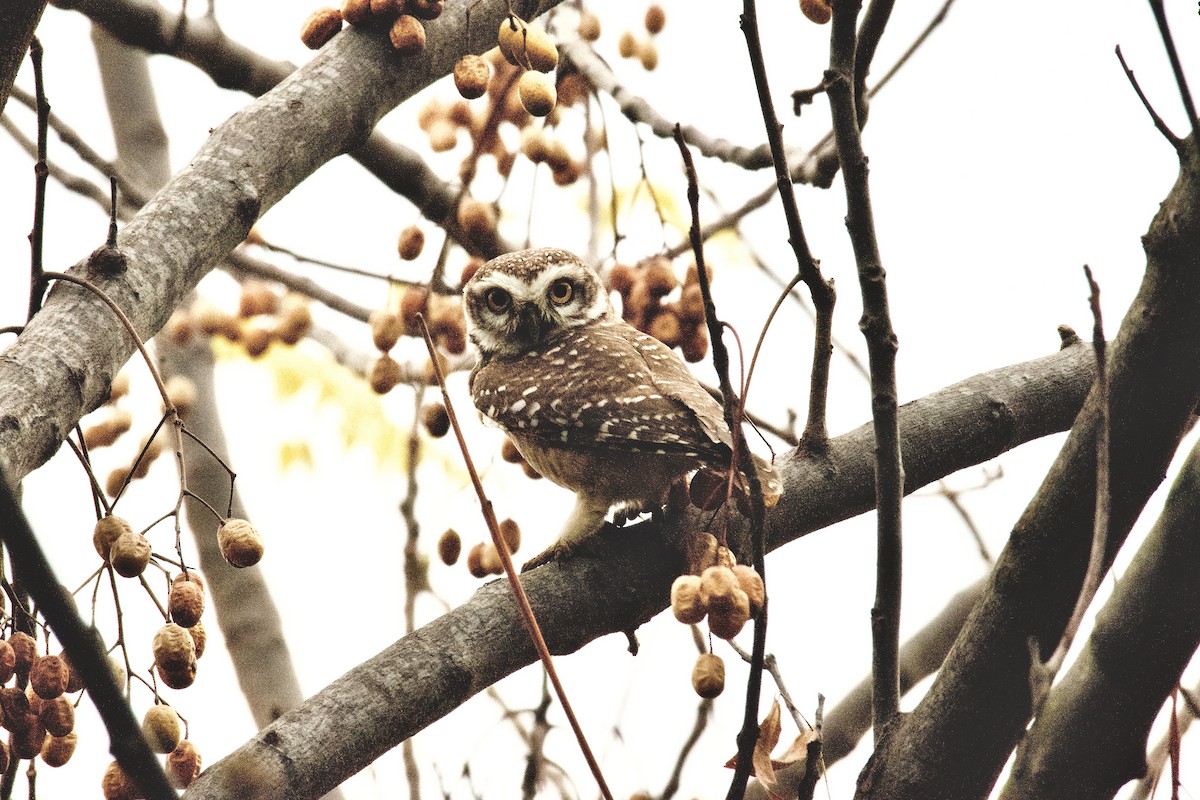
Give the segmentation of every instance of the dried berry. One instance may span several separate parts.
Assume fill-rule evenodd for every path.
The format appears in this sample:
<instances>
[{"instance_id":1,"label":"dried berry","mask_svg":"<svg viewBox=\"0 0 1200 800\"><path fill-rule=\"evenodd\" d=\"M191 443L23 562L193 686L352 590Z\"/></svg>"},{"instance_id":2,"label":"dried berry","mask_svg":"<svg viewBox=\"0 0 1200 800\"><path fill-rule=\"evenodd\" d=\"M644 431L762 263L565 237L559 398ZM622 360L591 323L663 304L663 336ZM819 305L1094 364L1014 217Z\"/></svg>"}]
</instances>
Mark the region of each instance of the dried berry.
<instances>
[{"instance_id":1,"label":"dried berry","mask_svg":"<svg viewBox=\"0 0 1200 800\"><path fill-rule=\"evenodd\" d=\"M14 687L0 688L0 708L3 712L3 719L2 724L4 728L14 732L27 725L31 714L30 702L28 697L22 689Z\"/></svg>"},{"instance_id":2,"label":"dried berry","mask_svg":"<svg viewBox=\"0 0 1200 800\"><path fill-rule=\"evenodd\" d=\"M639 48L638 55L642 67L647 71L654 71L658 64L659 57L657 48L652 41L642 42Z\"/></svg>"},{"instance_id":3,"label":"dried berry","mask_svg":"<svg viewBox=\"0 0 1200 800\"><path fill-rule=\"evenodd\" d=\"M706 653L699 656L694 666L692 674L692 684L695 691L701 698L712 699L723 693L725 673L723 659L711 653Z\"/></svg>"},{"instance_id":4,"label":"dried berry","mask_svg":"<svg viewBox=\"0 0 1200 800\"><path fill-rule=\"evenodd\" d=\"M521 541L521 533L519 525L512 518L507 518L498 524L500 536L505 542L510 553L514 553L519 549Z\"/></svg>"},{"instance_id":5,"label":"dried berry","mask_svg":"<svg viewBox=\"0 0 1200 800\"><path fill-rule=\"evenodd\" d=\"M551 72L556 68L558 61L558 50L540 25L527 23L515 15L510 14L501 22L497 37L500 50L507 61L514 66L545 73Z\"/></svg>"},{"instance_id":6,"label":"dried berry","mask_svg":"<svg viewBox=\"0 0 1200 800\"><path fill-rule=\"evenodd\" d=\"M461 553L461 538L454 529L447 529L438 539L437 547L440 560L448 566L456 563Z\"/></svg>"},{"instance_id":7,"label":"dried berry","mask_svg":"<svg viewBox=\"0 0 1200 800\"><path fill-rule=\"evenodd\" d=\"M710 631L716 636L727 640L735 637L741 630L749 618L749 603L745 593L738 589L734 595L734 604L726 608L710 609L708 619Z\"/></svg>"},{"instance_id":8,"label":"dried berry","mask_svg":"<svg viewBox=\"0 0 1200 800\"><path fill-rule=\"evenodd\" d=\"M486 92L491 72L486 60L476 54L469 54L462 57L456 62L453 73L455 86L461 96L467 99L474 99L480 97Z\"/></svg>"},{"instance_id":9,"label":"dried berry","mask_svg":"<svg viewBox=\"0 0 1200 800\"><path fill-rule=\"evenodd\" d=\"M401 297L399 314L404 332L409 335L421 336L421 327L417 318L418 314L423 314L427 309L429 298L429 291L423 287L411 286L405 289Z\"/></svg>"},{"instance_id":10,"label":"dried berry","mask_svg":"<svg viewBox=\"0 0 1200 800\"><path fill-rule=\"evenodd\" d=\"M310 49L315 50L319 49L328 42L342 29L342 16L339 10L331 8L322 8L313 12L304 22L301 31L300 37L303 44Z\"/></svg>"},{"instance_id":11,"label":"dried berry","mask_svg":"<svg viewBox=\"0 0 1200 800\"><path fill-rule=\"evenodd\" d=\"M219 548L224 559L232 566L242 568L256 565L263 556L264 546L261 534L247 521L243 519L230 518L223 521L217 532Z\"/></svg>"},{"instance_id":12,"label":"dried berry","mask_svg":"<svg viewBox=\"0 0 1200 800\"><path fill-rule=\"evenodd\" d=\"M182 737L182 724L178 715L172 707L164 704L159 704L151 707L146 713L142 722L142 734L154 752L162 754L169 754L176 748Z\"/></svg>"},{"instance_id":13,"label":"dried berry","mask_svg":"<svg viewBox=\"0 0 1200 800\"><path fill-rule=\"evenodd\" d=\"M644 23L647 32L653 35L661 32L665 25L665 12L661 6L657 4L651 4L647 9L645 14Z\"/></svg>"},{"instance_id":14,"label":"dried berry","mask_svg":"<svg viewBox=\"0 0 1200 800\"><path fill-rule=\"evenodd\" d=\"M632 58L638 55L640 49L638 41L632 32L628 31L624 31L619 38L618 43L618 53L623 58Z\"/></svg>"},{"instance_id":15,"label":"dried berry","mask_svg":"<svg viewBox=\"0 0 1200 800\"><path fill-rule=\"evenodd\" d=\"M586 10L581 12L578 30L578 34L581 39L592 42L597 41L601 33L601 27L599 19L594 13Z\"/></svg>"},{"instance_id":16,"label":"dried berry","mask_svg":"<svg viewBox=\"0 0 1200 800\"><path fill-rule=\"evenodd\" d=\"M282 298L275 333L279 340L289 345L295 345L311 331L312 325L312 314L307 299L297 293L289 293Z\"/></svg>"},{"instance_id":17,"label":"dried berry","mask_svg":"<svg viewBox=\"0 0 1200 800\"><path fill-rule=\"evenodd\" d=\"M113 543L124 533L133 533L132 527L128 521L121 517L110 515L100 518L95 525L93 535L93 544L96 551L101 558L107 560Z\"/></svg>"},{"instance_id":18,"label":"dried berry","mask_svg":"<svg viewBox=\"0 0 1200 800\"><path fill-rule=\"evenodd\" d=\"M47 655L36 658L30 669L29 682L36 695L42 699L51 700L62 695L66 689L69 676L69 670L66 664L58 655Z\"/></svg>"},{"instance_id":19,"label":"dried berry","mask_svg":"<svg viewBox=\"0 0 1200 800\"><path fill-rule=\"evenodd\" d=\"M402 230L399 236L397 248L399 257L403 260L413 260L419 257L424 246L425 238L423 230L415 225L410 225Z\"/></svg>"},{"instance_id":20,"label":"dried berry","mask_svg":"<svg viewBox=\"0 0 1200 800\"><path fill-rule=\"evenodd\" d=\"M197 659L201 658L205 651L207 638L205 629L202 621L198 621L195 625L187 629L193 641L195 649L195 654Z\"/></svg>"},{"instance_id":21,"label":"dried berry","mask_svg":"<svg viewBox=\"0 0 1200 800\"><path fill-rule=\"evenodd\" d=\"M736 603L735 594L741 591L738 581L732 570L725 566L713 566L704 570L701 575L700 596L700 602L710 611L731 606Z\"/></svg>"},{"instance_id":22,"label":"dried berry","mask_svg":"<svg viewBox=\"0 0 1200 800\"><path fill-rule=\"evenodd\" d=\"M371 12L370 0L345 0L341 9L341 13L344 20L351 25L357 25L367 20Z\"/></svg>"},{"instance_id":23,"label":"dried berry","mask_svg":"<svg viewBox=\"0 0 1200 800\"><path fill-rule=\"evenodd\" d=\"M65 652L61 652L59 656L67 666L68 670L68 679L65 691L70 694L76 693L84 688L82 676L79 671L74 668L71 663ZM0 680L0 685L4 682Z\"/></svg>"},{"instance_id":24,"label":"dried berry","mask_svg":"<svg viewBox=\"0 0 1200 800\"><path fill-rule=\"evenodd\" d=\"M193 640L186 629L174 623L167 623L158 630L154 637L152 645L155 666L169 670L177 670L195 666L195 645Z\"/></svg>"},{"instance_id":25,"label":"dried berry","mask_svg":"<svg viewBox=\"0 0 1200 800\"><path fill-rule=\"evenodd\" d=\"M426 35L422 23L416 18L407 14L403 14L396 19L389 32L389 37L393 48L400 54L405 56L418 54L424 51L426 44Z\"/></svg>"},{"instance_id":26,"label":"dried berry","mask_svg":"<svg viewBox=\"0 0 1200 800\"><path fill-rule=\"evenodd\" d=\"M185 628L192 628L199 620L203 613L205 604L203 590L199 584L188 581L183 581L172 585L169 591L168 608L172 621Z\"/></svg>"},{"instance_id":27,"label":"dried berry","mask_svg":"<svg viewBox=\"0 0 1200 800\"><path fill-rule=\"evenodd\" d=\"M473 577L482 578L488 574L488 570L484 568L482 559L483 555L484 545L480 542L472 546L467 555L466 564L468 571Z\"/></svg>"},{"instance_id":28,"label":"dried berry","mask_svg":"<svg viewBox=\"0 0 1200 800\"><path fill-rule=\"evenodd\" d=\"M369 375L369 382L373 391L381 395L388 393L399 383L402 376L400 365L387 354L383 354L374 363Z\"/></svg>"},{"instance_id":29,"label":"dried berry","mask_svg":"<svg viewBox=\"0 0 1200 800\"><path fill-rule=\"evenodd\" d=\"M671 590L671 608L676 619L685 624L694 624L700 622L705 617L706 613L704 606L700 601L700 578L695 575L681 575L673 582Z\"/></svg>"},{"instance_id":30,"label":"dried berry","mask_svg":"<svg viewBox=\"0 0 1200 800\"><path fill-rule=\"evenodd\" d=\"M553 83L546 76L539 72L531 70L524 73L518 81L518 91L521 103L531 116L538 117L545 117L554 109L557 97Z\"/></svg>"},{"instance_id":31,"label":"dried berry","mask_svg":"<svg viewBox=\"0 0 1200 800\"><path fill-rule=\"evenodd\" d=\"M38 717L48 734L54 737L65 737L73 731L75 722L74 706L67 696L61 695L55 699L44 701L38 711Z\"/></svg>"},{"instance_id":32,"label":"dried berry","mask_svg":"<svg viewBox=\"0 0 1200 800\"><path fill-rule=\"evenodd\" d=\"M534 126L528 126L521 131L520 152L533 163L538 164L544 162L548 153L546 137L542 128Z\"/></svg>"},{"instance_id":33,"label":"dried berry","mask_svg":"<svg viewBox=\"0 0 1200 800\"><path fill-rule=\"evenodd\" d=\"M706 334L703 328L698 328L689 336L685 336L681 345L682 354L687 362L692 363L697 363L703 360L707 356L709 342Z\"/></svg>"},{"instance_id":34,"label":"dried berry","mask_svg":"<svg viewBox=\"0 0 1200 800\"><path fill-rule=\"evenodd\" d=\"M370 0L369 5L371 16L387 20L393 19L400 14L404 10L405 0Z\"/></svg>"},{"instance_id":35,"label":"dried berry","mask_svg":"<svg viewBox=\"0 0 1200 800\"><path fill-rule=\"evenodd\" d=\"M446 435L450 426L448 413L444 405L439 402L426 404L422 409L422 422L429 434L434 437L439 438Z\"/></svg>"},{"instance_id":36,"label":"dried berry","mask_svg":"<svg viewBox=\"0 0 1200 800\"><path fill-rule=\"evenodd\" d=\"M682 326L677 316L669 310L665 310L656 315L652 321L647 332L668 347L673 348L679 345L682 339Z\"/></svg>"},{"instance_id":37,"label":"dried berry","mask_svg":"<svg viewBox=\"0 0 1200 800\"><path fill-rule=\"evenodd\" d=\"M727 483L724 477L712 470L702 469L692 476L689 486L689 494L692 504L702 510L713 510L721 506L726 496Z\"/></svg>"},{"instance_id":38,"label":"dried berry","mask_svg":"<svg viewBox=\"0 0 1200 800\"><path fill-rule=\"evenodd\" d=\"M76 732L72 731L62 736L51 735L46 738L40 756L49 767L55 768L63 766L70 760L76 748L78 738Z\"/></svg>"},{"instance_id":39,"label":"dried berry","mask_svg":"<svg viewBox=\"0 0 1200 800\"><path fill-rule=\"evenodd\" d=\"M166 770L171 783L178 788L187 788L199 774L201 766L201 759L194 745L188 740L182 739L166 759Z\"/></svg>"},{"instance_id":40,"label":"dried berry","mask_svg":"<svg viewBox=\"0 0 1200 800\"><path fill-rule=\"evenodd\" d=\"M765 601L765 588L762 578L753 567L746 565L736 565L731 569L738 580L739 586L748 596L751 614L756 615L760 613Z\"/></svg>"},{"instance_id":41,"label":"dried berry","mask_svg":"<svg viewBox=\"0 0 1200 800\"><path fill-rule=\"evenodd\" d=\"M14 649L8 641L4 640L0 640L0 685L7 683L15 673L16 663L16 655Z\"/></svg>"},{"instance_id":42,"label":"dried berry","mask_svg":"<svg viewBox=\"0 0 1200 800\"><path fill-rule=\"evenodd\" d=\"M404 332L404 325L399 315L389 310L377 310L370 313L368 322L371 332L373 342L377 349L384 353L389 352L395 345L399 338Z\"/></svg>"},{"instance_id":43,"label":"dried berry","mask_svg":"<svg viewBox=\"0 0 1200 800\"><path fill-rule=\"evenodd\" d=\"M483 260L477 257L470 257L462 269L460 277L460 286L465 285L476 273L483 265Z\"/></svg>"},{"instance_id":44,"label":"dried berry","mask_svg":"<svg viewBox=\"0 0 1200 800\"><path fill-rule=\"evenodd\" d=\"M457 212L457 222L467 236L473 240L482 240L496 233L497 220L496 213L491 205L467 196L459 205Z\"/></svg>"},{"instance_id":45,"label":"dried berry","mask_svg":"<svg viewBox=\"0 0 1200 800\"><path fill-rule=\"evenodd\" d=\"M31 759L40 754L47 737L47 733L37 716L30 714L24 723L14 730L10 741L12 748L12 754L18 758L25 759Z\"/></svg>"},{"instance_id":46,"label":"dried berry","mask_svg":"<svg viewBox=\"0 0 1200 800\"><path fill-rule=\"evenodd\" d=\"M831 5L825 0L800 0L800 8L803 14L811 21L817 24L825 24L830 21L832 13Z\"/></svg>"},{"instance_id":47,"label":"dried berry","mask_svg":"<svg viewBox=\"0 0 1200 800\"><path fill-rule=\"evenodd\" d=\"M266 353L275 338L274 325L256 323L247 325L242 332L240 340L247 354L253 359L257 359Z\"/></svg>"},{"instance_id":48,"label":"dried berry","mask_svg":"<svg viewBox=\"0 0 1200 800\"><path fill-rule=\"evenodd\" d=\"M88 427L84 431L84 443L87 448L92 449L113 445L120 436L129 431L133 421L131 413L124 409L115 409L108 418Z\"/></svg>"},{"instance_id":49,"label":"dried berry","mask_svg":"<svg viewBox=\"0 0 1200 800\"><path fill-rule=\"evenodd\" d=\"M150 560L152 550L148 539L140 533L131 531L122 534L114 541L110 550L109 560L114 570L123 577L130 578L137 577L143 573Z\"/></svg>"},{"instance_id":50,"label":"dried berry","mask_svg":"<svg viewBox=\"0 0 1200 800\"><path fill-rule=\"evenodd\" d=\"M137 800L141 795L135 784L125 773L117 762L113 761L107 767L102 778L102 790L105 800Z\"/></svg>"},{"instance_id":51,"label":"dried berry","mask_svg":"<svg viewBox=\"0 0 1200 800\"><path fill-rule=\"evenodd\" d=\"M238 315L243 318L249 318L254 316L274 314L278 307L278 297L270 285L264 282L255 280L248 280L242 284L239 299Z\"/></svg>"},{"instance_id":52,"label":"dried berry","mask_svg":"<svg viewBox=\"0 0 1200 800\"><path fill-rule=\"evenodd\" d=\"M15 654L14 670L17 675L27 675L30 670L37 655L37 648L36 641L29 634L19 631L12 634L8 640Z\"/></svg>"}]
</instances>

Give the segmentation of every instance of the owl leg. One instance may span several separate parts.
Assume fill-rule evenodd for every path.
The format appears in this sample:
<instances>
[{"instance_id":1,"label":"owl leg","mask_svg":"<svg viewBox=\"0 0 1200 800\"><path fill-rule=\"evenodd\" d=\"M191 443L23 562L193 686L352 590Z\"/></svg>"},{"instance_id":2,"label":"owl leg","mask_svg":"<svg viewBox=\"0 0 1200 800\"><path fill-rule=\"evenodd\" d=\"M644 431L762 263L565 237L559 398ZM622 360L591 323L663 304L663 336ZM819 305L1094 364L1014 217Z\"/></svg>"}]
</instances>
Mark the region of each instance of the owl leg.
<instances>
[{"instance_id":1,"label":"owl leg","mask_svg":"<svg viewBox=\"0 0 1200 800\"><path fill-rule=\"evenodd\" d=\"M578 495L573 509L565 524L559 538L552 546L525 563L522 568L522 573L569 555L588 539L603 527L609 507L605 505L601 506L587 500L582 495Z\"/></svg>"}]
</instances>

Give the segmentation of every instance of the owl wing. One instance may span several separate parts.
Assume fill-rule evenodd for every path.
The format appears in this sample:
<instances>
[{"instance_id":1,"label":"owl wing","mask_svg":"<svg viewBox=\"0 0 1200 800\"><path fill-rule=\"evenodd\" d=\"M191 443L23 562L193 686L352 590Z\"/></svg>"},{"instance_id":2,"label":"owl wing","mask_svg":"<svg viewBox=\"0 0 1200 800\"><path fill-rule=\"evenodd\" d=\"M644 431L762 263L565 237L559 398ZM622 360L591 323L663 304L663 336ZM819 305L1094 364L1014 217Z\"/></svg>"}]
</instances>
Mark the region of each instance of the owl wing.
<instances>
[{"instance_id":1,"label":"owl wing","mask_svg":"<svg viewBox=\"0 0 1200 800\"><path fill-rule=\"evenodd\" d=\"M601 320L591 324L567 329L547 340L544 349L512 358L494 357L479 364L471 375L471 393L481 414L499 427L542 439L553 444L611 448L616 450L690 455L715 464L728 462L730 440L720 405L703 390L677 356L658 341L619 320Z\"/></svg>"}]
</instances>

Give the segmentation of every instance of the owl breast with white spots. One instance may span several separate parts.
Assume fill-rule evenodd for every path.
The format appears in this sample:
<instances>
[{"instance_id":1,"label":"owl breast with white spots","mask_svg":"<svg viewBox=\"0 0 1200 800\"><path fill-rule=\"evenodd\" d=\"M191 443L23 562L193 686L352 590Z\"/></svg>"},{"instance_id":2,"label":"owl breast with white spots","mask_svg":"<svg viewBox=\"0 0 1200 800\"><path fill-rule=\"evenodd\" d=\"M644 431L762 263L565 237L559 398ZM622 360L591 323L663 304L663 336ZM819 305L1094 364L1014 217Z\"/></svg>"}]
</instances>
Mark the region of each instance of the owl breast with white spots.
<instances>
[{"instance_id":1,"label":"owl breast with white spots","mask_svg":"<svg viewBox=\"0 0 1200 800\"><path fill-rule=\"evenodd\" d=\"M566 250L542 249L506 254L483 265L463 289L470 334L481 355L469 381L473 401L485 421L507 431L526 460L543 475L577 494L577 505L557 545L538 558L551 560L600 528L610 507L622 505L647 510L661 505L672 482L700 466L729 467L731 438L720 405L701 387L681 359L672 350L617 317L599 275Z\"/></svg>"}]
</instances>

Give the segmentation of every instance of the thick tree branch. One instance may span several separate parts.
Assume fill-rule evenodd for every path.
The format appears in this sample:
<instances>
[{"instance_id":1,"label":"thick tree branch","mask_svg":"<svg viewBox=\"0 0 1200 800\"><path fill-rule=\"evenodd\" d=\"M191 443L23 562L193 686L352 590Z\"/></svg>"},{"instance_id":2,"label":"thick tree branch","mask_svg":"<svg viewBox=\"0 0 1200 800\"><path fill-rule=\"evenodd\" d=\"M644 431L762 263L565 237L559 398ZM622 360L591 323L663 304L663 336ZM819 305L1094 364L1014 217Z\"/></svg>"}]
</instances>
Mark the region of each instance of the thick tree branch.
<instances>
[{"instance_id":1,"label":"thick tree branch","mask_svg":"<svg viewBox=\"0 0 1200 800\"><path fill-rule=\"evenodd\" d=\"M858 797L915 798L940 797L985 798L1027 724L1031 712L1027 639L1035 636L1044 653L1056 643L1078 595L1092 539L1095 492L1095 440L1099 418L1096 397L1090 396L1053 468L1014 529L981 600L926 697L885 739L860 778ZM1200 154L1191 136L1181 150L1181 172L1142 240L1147 256L1146 275L1109 355L1111 435L1112 503L1106 565L1123 542L1151 492L1158 486L1185 430L1191 424L1200 388L1200 317L1194 311L1200 299L1200 274L1194 256L1200 249Z\"/></svg>"},{"instance_id":2,"label":"thick tree branch","mask_svg":"<svg viewBox=\"0 0 1200 800\"><path fill-rule=\"evenodd\" d=\"M471 25L468 33L465 2L451 5L440 18L427 24L428 48L420 55L401 59L390 49L385 32L347 29L286 80L217 128L195 158L122 231L118 243L127 259L128 271L114 279L95 275L98 285L128 313L140 335L149 338L208 270L242 241L257 218L326 161L363 143L382 114L449 71L460 52L486 50L510 4L496 0L471 4ZM133 350L133 341L96 299L73 287L60 286L50 293L45 306L0 362L0 462L13 482L48 460L76 420L105 400L111 378ZM514 9L532 17L531 4Z\"/></svg>"},{"instance_id":3,"label":"thick tree branch","mask_svg":"<svg viewBox=\"0 0 1200 800\"><path fill-rule=\"evenodd\" d=\"M411 634L346 674L207 771L185 796L191 799L248 795L243 776L251 774L266 797L315 797L504 676L536 660L507 585L495 581L481 588L468 602ZM911 490L1069 425L1095 374L1090 349L1077 344L1049 357L979 375L902 407L901 414ZM699 518L669 518L661 532L647 522L610 534L598 548L597 558L576 557L524 574L523 582L552 652L570 653L602 635L634 629L666 607L671 583L682 567L682 552L673 545L699 525ZM872 432L869 424L832 441L827 457L812 460L794 452L778 460L786 486L785 494L767 520L768 547L773 549L834 522L865 512L874 506Z\"/></svg>"},{"instance_id":4,"label":"thick tree branch","mask_svg":"<svg viewBox=\"0 0 1200 800\"><path fill-rule=\"evenodd\" d=\"M1145 753L1151 725L1200 642L1200 582L1195 581L1195 567L1200 558L1200 448L1194 447L1173 485L1163 511L1103 609L1080 656L1048 696L1036 722L1024 738L1002 798L1077 798L1112 797L1125 783L1142 775L1146 769Z\"/></svg>"}]
</instances>

